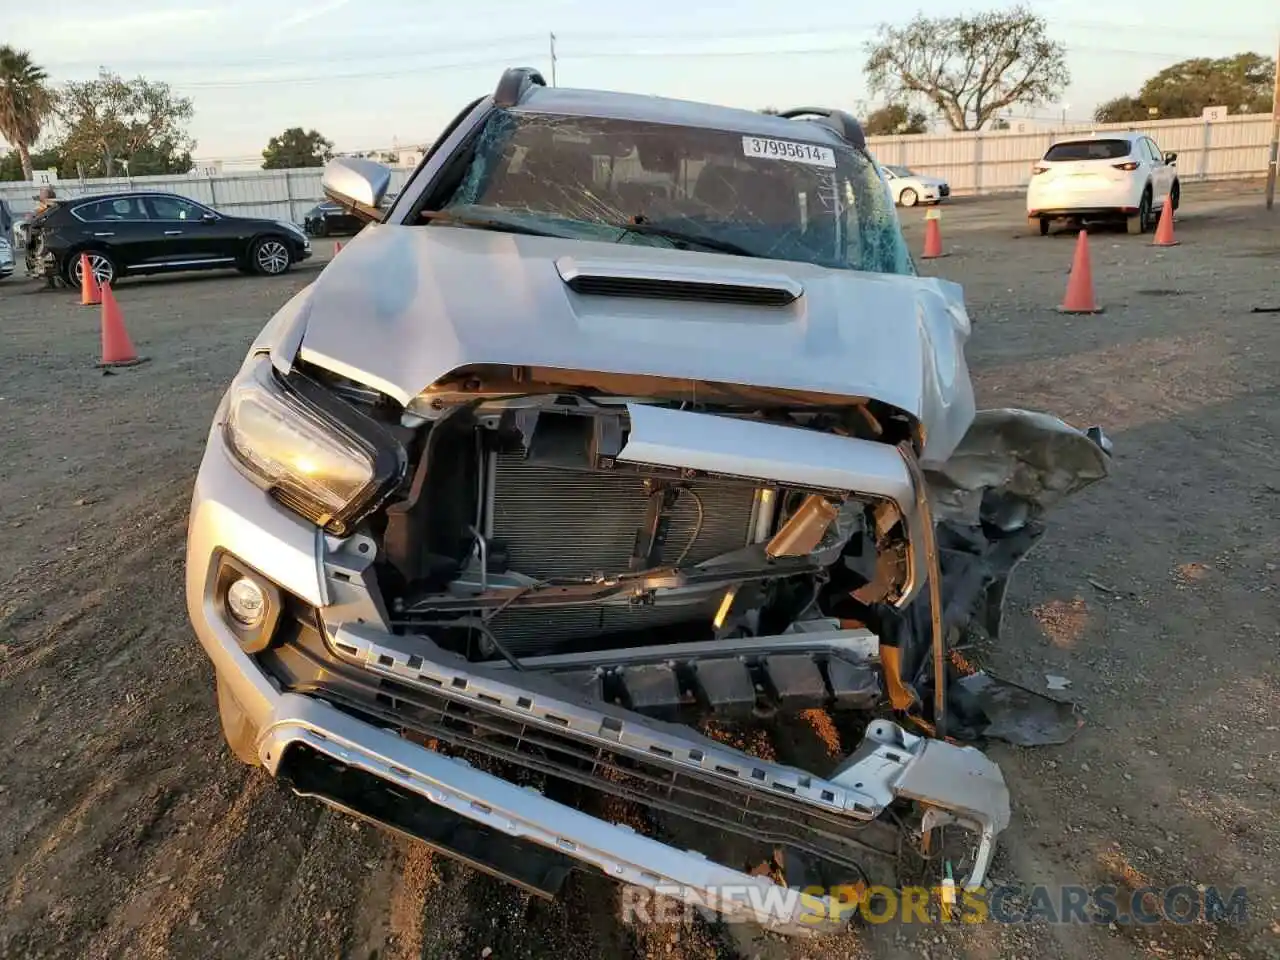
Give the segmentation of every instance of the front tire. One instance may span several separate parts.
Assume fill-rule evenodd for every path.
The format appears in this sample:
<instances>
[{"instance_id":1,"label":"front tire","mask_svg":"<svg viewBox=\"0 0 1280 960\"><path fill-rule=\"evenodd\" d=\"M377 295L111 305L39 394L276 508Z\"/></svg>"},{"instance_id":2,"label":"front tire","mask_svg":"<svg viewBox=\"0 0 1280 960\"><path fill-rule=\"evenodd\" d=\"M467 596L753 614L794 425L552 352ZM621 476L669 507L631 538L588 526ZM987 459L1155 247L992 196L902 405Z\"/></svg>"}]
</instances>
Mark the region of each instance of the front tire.
<instances>
[{"instance_id":1,"label":"front tire","mask_svg":"<svg viewBox=\"0 0 1280 960\"><path fill-rule=\"evenodd\" d=\"M914 207L918 201L918 195L914 189L910 188L905 188L901 193L899 197L899 202L902 207Z\"/></svg>"},{"instance_id":2,"label":"front tire","mask_svg":"<svg viewBox=\"0 0 1280 960\"><path fill-rule=\"evenodd\" d=\"M1050 228L1050 219L1045 217L1028 216L1028 228L1034 230L1038 230L1039 236L1044 236L1048 235Z\"/></svg>"},{"instance_id":3,"label":"front tire","mask_svg":"<svg viewBox=\"0 0 1280 960\"><path fill-rule=\"evenodd\" d=\"M250 250L249 261L254 271L263 276L278 276L288 271L292 264L292 257L286 242L278 237L262 237L254 242Z\"/></svg>"},{"instance_id":4,"label":"front tire","mask_svg":"<svg viewBox=\"0 0 1280 960\"><path fill-rule=\"evenodd\" d=\"M1170 201L1172 205L1172 209L1176 212L1179 208L1180 202L1180 183L1176 179L1171 188L1170 195Z\"/></svg>"},{"instance_id":5,"label":"front tire","mask_svg":"<svg viewBox=\"0 0 1280 960\"><path fill-rule=\"evenodd\" d=\"M114 283L118 275L118 269L111 257L102 251L93 250L81 251L89 257L90 267L99 285L106 283ZM82 268L81 253L76 253L70 257L63 271L64 277L71 288L80 290L82 282Z\"/></svg>"}]
</instances>

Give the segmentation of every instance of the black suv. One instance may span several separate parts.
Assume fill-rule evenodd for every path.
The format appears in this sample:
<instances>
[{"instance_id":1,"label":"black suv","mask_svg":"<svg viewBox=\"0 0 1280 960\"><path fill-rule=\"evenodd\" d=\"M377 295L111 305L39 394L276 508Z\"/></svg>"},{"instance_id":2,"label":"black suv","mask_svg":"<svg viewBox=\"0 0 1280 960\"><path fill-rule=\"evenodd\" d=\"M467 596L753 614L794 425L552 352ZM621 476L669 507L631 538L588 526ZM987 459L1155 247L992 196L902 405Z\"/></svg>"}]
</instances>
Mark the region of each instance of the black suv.
<instances>
[{"instance_id":1,"label":"black suv","mask_svg":"<svg viewBox=\"0 0 1280 960\"><path fill-rule=\"evenodd\" d=\"M55 282L61 280L76 288L81 280L81 253L86 253L98 282L112 281L121 276L231 267L267 275L280 274L311 255L310 242L298 226L283 221L228 216L182 196L158 192L127 192L63 200L31 222L26 255L28 272Z\"/></svg>"}]
</instances>

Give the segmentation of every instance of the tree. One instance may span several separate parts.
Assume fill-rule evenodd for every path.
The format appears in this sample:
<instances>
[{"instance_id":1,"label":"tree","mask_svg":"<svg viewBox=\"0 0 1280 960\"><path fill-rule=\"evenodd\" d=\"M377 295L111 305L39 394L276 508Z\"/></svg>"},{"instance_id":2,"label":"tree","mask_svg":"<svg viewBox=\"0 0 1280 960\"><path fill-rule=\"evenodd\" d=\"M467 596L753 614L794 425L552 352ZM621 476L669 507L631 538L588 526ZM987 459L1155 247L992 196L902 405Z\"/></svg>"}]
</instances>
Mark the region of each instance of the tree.
<instances>
[{"instance_id":1,"label":"tree","mask_svg":"<svg viewBox=\"0 0 1280 960\"><path fill-rule=\"evenodd\" d=\"M32 176L24 168L24 159L19 150L15 149L0 156L0 181L28 181ZM73 170L67 170L60 155L55 148L41 151L29 152L25 162L30 164L33 170L58 169L60 175L73 176Z\"/></svg>"},{"instance_id":2,"label":"tree","mask_svg":"<svg viewBox=\"0 0 1280 960\"><path fill-rule=\"evenodd\" d=\"M300 127L288 128L280 135L271 138L263 152L263 169L267 170L316 167L323 166L333 155L333 143L325 138L316 130L305 131Z\"/></svg>"},{"instance_id":3,"label":"tree","mask_svg":"<svg viewBox=\"0 0 1280 960\"><path fill-rule=\"evenodd\" d=\"M185 125L194 114L190 99L174 95L167 83L149 81L140 76L128 81L103 69L96 80L67 83L59 99L58 115L67 131L59 147L68 162L84 168L86 175L115 176L118 165L126 165L129 174L179 172L190 169L190 152L196 144L187 134Z\"/></svg>"},{"instance_id":4,"label":"tree","mask_svg":"<svg viewBox=\"0 0 1280 960\"><path fill-rule=\"evenodd\" d=\"M882 25L869 46L865 67L871 92L884 95L890 102L925 101L956 131L981 129L1000 111L1018 103L1034 107L1055 98L1069 81L1064 45L1048 39L1045 20L1024 6L967 17L926 18L921 14L905 26Z\"/></svg>"},{"instance_id":5,"label":"tree","mask_svg":"<svg viewBox=\"0 0 1280 960\"><path fill-rule=\"evenodd\" d=\"M54 112L56 97L48 85L46 72L34 63L27 52L5 45L0 47L0 135L14 147L19 154L24 180L32 180L33 170L30 149L39 138L45 122Z\"/></svg>"},{"instance_id":6,"label":"tree","mask_svg":"<svg viewBox=\"0 0 1280 960\"><path fill-rule=\"evenodd\" d=\"M893 103L877 109L867 114L863 126L865 134L869 136L881 136L905 134L921 134L927 132L929 117L922 112L909 109L907 105L900 103Z\"/></svg>"},{"instance_id":7,"label":"tree","mask_svg":"<svg viewBox=\"0 0 1280 960\"><path fill-rule=\"evenodd\" d=\"M1096 122L1134 122L1148 119L1152 107L1161 118L1198 117L1208 106L1224 106L1234 113L1271 111L1275 63L1273 59L1254 53L1241 53L1229 58L1194 58L1182 61L1162 70L1146 81L1137 95L1118 97L1099 106L1095 112Z\"/></svg>"},{"instance_id":8,"label":"tree","mask_svg":"<svg viewBox=\"0 0 1280 960\"><path fill-rule=\"evenodd\" d=\"M1133 123L1149 119L1149 112L1147 107L1143 105L1140 99L1129 95L1124 95L1102 103L1094 111L1094 121L1101 123Z\"/></svg>"}]
</instances>

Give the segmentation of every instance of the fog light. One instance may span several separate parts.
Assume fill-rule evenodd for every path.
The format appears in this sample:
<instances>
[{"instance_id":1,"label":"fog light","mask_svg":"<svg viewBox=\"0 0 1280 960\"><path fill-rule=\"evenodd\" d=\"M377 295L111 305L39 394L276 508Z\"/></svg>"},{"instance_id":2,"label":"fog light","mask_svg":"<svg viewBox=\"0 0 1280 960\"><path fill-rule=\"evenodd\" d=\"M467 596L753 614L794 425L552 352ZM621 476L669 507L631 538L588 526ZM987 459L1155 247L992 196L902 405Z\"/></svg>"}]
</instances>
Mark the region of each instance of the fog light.
<instances>
[{"instance_id":1,"label":"fog light","mask_svg":"<svg viewBox=\"0 0 1280 960\"><path fill-rule=\"evenodd\" d=\"M251 579L241 577L229 585L226 595L226 606L232 617L243 625L251 627L259 625L264 618L267 608L267 599L261 587Z\"/></svg>"}]
</instances>

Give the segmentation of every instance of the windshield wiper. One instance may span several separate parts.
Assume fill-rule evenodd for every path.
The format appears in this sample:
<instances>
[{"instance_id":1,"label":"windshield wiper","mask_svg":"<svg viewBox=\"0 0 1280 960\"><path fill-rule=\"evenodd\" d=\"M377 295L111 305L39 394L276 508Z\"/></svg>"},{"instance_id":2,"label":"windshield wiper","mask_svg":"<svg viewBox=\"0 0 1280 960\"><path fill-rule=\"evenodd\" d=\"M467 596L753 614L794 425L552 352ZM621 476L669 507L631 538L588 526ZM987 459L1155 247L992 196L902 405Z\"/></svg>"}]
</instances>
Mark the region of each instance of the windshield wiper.
<instances>
[{"instance_id":1,"label":"windshield wiper","mask_svg":"<svg viewBox=\"0 0 1280 960\"><path fill-rule=\"evenodd\" d=\"M419 213L419 217L424 220L448 223L455 223L470 227L533 236L565 238L563 234L529 225L495 217L461 214L447 209L443 210L424 210Z\"/></svg>"},{"instance_id":2,"label":"windshield wiper","mask_svg":"<svg viewBox=\"0 0 1280 960\"><path fill-rule=\"evenodd\" d=\"M652 235L671 240L679 244L695 244L714 251L740 256L759 257L759 254L735 243L695 232L660 225L644 221L633 223L616 223L611 225L623 231L618 237L619 241L628 234Z\"/></svg>"}]
</instances>

